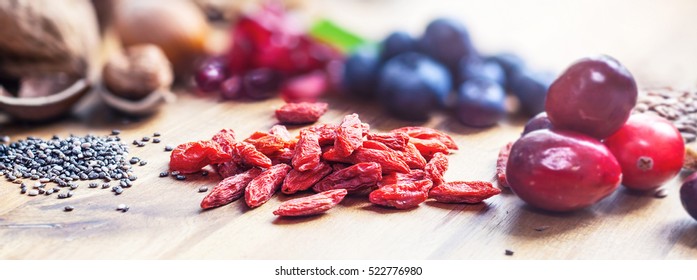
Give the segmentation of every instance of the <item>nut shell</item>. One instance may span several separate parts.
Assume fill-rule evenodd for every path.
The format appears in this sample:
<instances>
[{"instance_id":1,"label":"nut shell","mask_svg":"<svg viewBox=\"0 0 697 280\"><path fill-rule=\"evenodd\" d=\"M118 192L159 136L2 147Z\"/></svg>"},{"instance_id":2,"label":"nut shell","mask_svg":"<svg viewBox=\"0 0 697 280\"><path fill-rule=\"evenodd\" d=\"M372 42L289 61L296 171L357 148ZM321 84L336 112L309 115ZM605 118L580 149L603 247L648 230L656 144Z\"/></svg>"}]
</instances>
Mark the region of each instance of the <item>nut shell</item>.
<instances>
[{"instance_id":1,"label":"nut shell","mask_svg":"<svg viewBox=\"0 0 697 280\"><path fill-rule=\"evenodd\" d=\"M147 97L150 93L160 89L164 89L169 90L173 80L173 76L171 66L164 53L159 47L149 44L130 46L124 54L112 56L104 67L103 74L104 85L114 95L131 100L139 100Z\"/></svg>"}]
</instances>

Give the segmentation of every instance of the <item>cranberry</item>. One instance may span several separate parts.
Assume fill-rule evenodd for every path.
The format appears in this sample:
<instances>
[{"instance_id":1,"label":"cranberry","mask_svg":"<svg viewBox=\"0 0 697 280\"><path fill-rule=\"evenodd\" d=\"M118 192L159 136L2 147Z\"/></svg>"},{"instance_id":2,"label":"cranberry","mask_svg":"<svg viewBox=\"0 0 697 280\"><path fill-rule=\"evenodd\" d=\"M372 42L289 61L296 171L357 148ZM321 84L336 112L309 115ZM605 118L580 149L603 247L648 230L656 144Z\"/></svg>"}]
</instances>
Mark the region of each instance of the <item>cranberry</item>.
<instances>
[{"instance_id":1,"label":"cranberry","mask_svg":"<svg viewBox=\"0 0 697 280\"><path fill-rule=\"evenodd\" d=\"M524 128L522 135L525 135L533 131L543 129L550 129L553 127L548 117L546 112L541 112L527 122Z\"/></svg>"},{"instance_id":2,"label":"cranberry","mask_svg":"<svg viewBox=\"0 0 697 280\"><path fill-rule=\"evenodd\" d=\"M616 159L604 145L594 138L574 132L566 131L557 131L544 129L531 132L516 141L512 146L506 169L506 177L511 189L522 199L532 206L551 211L569 211L583 208L593 204L609 195L619 186L621 178L621 169Z\"/></svg>"},{"instance_id":3,"label":"cranberry","mask_svg":"<svg viewBox=\"0 0 697 280\"><path fill-rule=\"evenodd\" d=\"M311 73L299 76L286 80L281 87L281 97L287 102L315 102L324 92L328 86L327 76L322 71L316 71Z\"/></svg>"},{"instance_id":4,"label":"cranberry","mask_svg":"<svg viewBox=\"0 0 697 280\"><path fill-rule=\"evenodd\" d=\"M240 77L235 75L227 79L221 84L220 89L221 95L223 99L228 99L228 100L241 98L243 94L243 90Z\"/></svg>"},{"instance_id":5,"label":"cranberry","mask_svg":"<svg viewBox=\"0 0 697 280\"><path fill-rule=\"evenodd\" d=\"M274 70L266 68L259 68L247 72L244 76L242 80L243 89L246 95L247 96L253 99L265 99L274 95L278 89L282 77Z\"/></svg>"},{"instance_id":6,"label":"cranberry","mask_svg":"<svg viewBox=\"0 0 697 280\"><path fill-rule=\"evenodd\" d=\"M693 218L697 220L697 174L692 174L694 175L689 176L682 185L680 189L680 196L682 204L685 209Z\"/></svg>"},{"instance_id":7,"label":"cranberry","mask_svg":"<svg viewBox=\"0 0 697 280\"><path fill-rule=\"evenodd\" d=\"M582 59L573 64L551 84L546 98L545 109L554 127L561 129L577 131L594 137L598 139L603 139L613 134L626 122L637 100L637 87L634 79L627 69L614 59L608 56L595 57Z\"/></svg>"},{"instance_id":8,"label":"cranberry","mask_svg":"<svg viewBox=\"0 0 697 280\"><path fill-rule=\"evenodd\" d=\"M198 88L199 89L204 92L213 92L219 90L221 84L225 79L227 75L227 70L222 58L218 57L211 57L203 62L196 71L194 79Z\"/></svg>"},{"instance_id":9,"label":"cranberry","mask_svg":"<svg viewBox=\"0 0 697 280\"><path fill-rule=\"evenodd\" d=\"M648 190L657 188L672 178L680 171L684 161L685 147L680 133L670 122L657 116L641 114L631 116L625 125L620 128L617 132L605 140L605 144L615 156L621 165L623 174L622 184L628 188L638 190Z\"/></svg>"}]
</instances>

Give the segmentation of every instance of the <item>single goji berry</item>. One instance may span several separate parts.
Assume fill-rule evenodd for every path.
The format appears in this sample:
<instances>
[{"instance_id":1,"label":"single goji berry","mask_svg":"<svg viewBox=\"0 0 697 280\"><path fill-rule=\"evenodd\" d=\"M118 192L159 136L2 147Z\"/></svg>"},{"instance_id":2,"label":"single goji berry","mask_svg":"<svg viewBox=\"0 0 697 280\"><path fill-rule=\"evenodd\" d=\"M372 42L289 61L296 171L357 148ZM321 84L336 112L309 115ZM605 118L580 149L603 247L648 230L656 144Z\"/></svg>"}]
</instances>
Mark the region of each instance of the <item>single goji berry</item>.
<instances>
[{"instance_id":1,"label":"single goji berry","mask_svg":"<svg viewBox=\"0 0 697 280\"><path fill-rule=\"evenodd\" d=\"M249 137L243 141L254 145L255 149L268 157L275 155L282 152L289 144L279 136L278 136L263 132L255 132Z\"/></svg>"},{"instance_id":2,"label":"single goji berry","mask_svg":"<svg viewBox=\"0 0 697 280\"><path fill-rule=\"evenodd\" d=\"M233 144L238 141L236 141L236 137L233 129L222 129L213 136L211 140L217 143L223 150L229 154L233 154L232 148Z\"/></svg>"},{"instance_id":3,"label":"single goji berry","mask_svg":"<svg viewBox=\"0 0 697 280\"><path fill-rule=\"evenodd\" d=\"M398 184L387 185L379 188L373 191L369 194L369 200L371 203L383 206L392 207L399 209L409 209L417 206L428 198L428 192L424 191L432 186L432 182L429 180L422 180L414 182L406 182Z\"/></svg>"},{"instance_id":4,"label":"single goji berry","mask_svg":"<svg viewBox=\"0 0 697 280\"><path fill-rule=\"evenodd\" d=\"M444 175L447 170L449 165L448 158L442 153L436 153L430 161L426 165L424 170L428 173L435 186L441 185L444 181Z\"/></svg>"},{"instance_id":5,"label":"single goji berry","mask_svg":"<svg viewBox=\"0 0 697 280\"><path fill-rule=\"evenodd\" d=\"M369 133L367 136L368 140L373 140L384 144L390 148L394 150L404 150L407 145L409 140L409 136L404 133L400 132L393 133Z\"/></svg>"},{"instance_id":6,"label":"single goji berry","mask_svg":"<svg viewBox=\"0 0 697 280\"><path fill-rule=\"evenodd\" d=\"M201 208L206 209L222 206L230 203L238 199L244 195L246 187L251 181L262 173L261 169L254 168L239 174L226 178L217 184L204 198L200 204Z\"/></svg>"},{"instance_id":7,"label":"single goji berry","mask_svg":"<svg viewBox=\"0 0 697 280\"><path fill-rule=\"evenodd\" d=\"M305 124L317 122L320 117L328 110L328 104L320 102L314 103L303 102L301 103L287 103L275 111L275 114L280 123L287 124Z\"/></svg>"},{"instance_id":8,"label":"single goji berry","mask_svg":"<svg viewBox=\"0 0 697 280\"><path fill-rule=\"evenodd\" d=\"M213 165L216 171L223 179L229 177L233 176L245 171L246 169L235 162L233 161L229 161L231 162L227 162Z\"/></svg>"},{"instance_id":9,"label":"single goji berry","mask_svg":"<svg viewBox=\"0 0 697 280\"><path fill-rule=\"evenodd\" d=\"M375 186L382 178L382 170L379 164L370 162L366 162L353 165L343 169L333 172L312 187L315 192L321 192L334 189L345 189L349 192L355 192Z\"/></svg>"},{"instance_id":10,"label":"single goji berry","mask_svg":"<svg viewBox=\"0 0 697 280\"><path fill-rule=\"evenodd\" d=\"M318 166L311 170L305 171L300 171L296 169L291 170L286 177L284 181L281 189L283 193L287 194L291 194L295 193L299 191L303 191L308 189L328 175L333 171L332 167L328 164L324 162L320 162Z\"/></svg>"},{"instance_id":11,"label":"single goji berry","mask_svg":"<svg viewBox=\"0 0 697 280\"><path fill-rule=\"evenodd\" d=\"M400 159L396 152L392 150L379 150L360 147L351 155L347 158L354 164L366 162L372 162L380 164L382 171L386 173L399 172L404 173L408 173L410 169L408 165Z\"/></svg>"},{"instance_id":12,"label":"single goji berry","mask_svg":"<svg viewBox=\"0 0 697 280\"><path fill-rule=\"evenodd\" d=\"M412 169L424 169L427 163L426 159L422 156L420 152L413 143L408 143L403 150L395 150L400 159L408 165Z\"/></svg>"},{"instance_id":13,"label":"single goji berry","mask_svg":"<svg viewBox=\"0 0 697 280\"><path fill-rule=\"evenodd\" d=\"M351 163L351 159L348 157L343 157L338 155L334 146L325 146L323 147L322 148L322 152L321 159L325 161L333 162L350 163Z\"/></svg>"},{"instance_id":14,"label":"single goji berry","mask_svg":"<svg viewBox=\"0 0 697 280\"><path fill-rule=\"evenodd\" d=\"M450 149L454 150L458 150L458 147L452 137L445 133L438 130L432 128L422 127L403 127L395 129L390 132L401 132L405 133L412 138L415 138L425 140L436 140L440 142Z\"/></svg>"},{"instance_id":15,"label":"single goji berry","mask_svg":"<svg viewBox=\"0 0 697 280\"><path fill-rule=\"evenodd\" d=\"M383 175L383 177L381 181L377 183L378 188L389 185L395 184L399 184L407 182L412 182L424 180L430 180L430 176L423 170L417 169L413 169L408 173L391 173Z\"/></svg>"},{"instance_id":16,"label":"single goji berry","mask_svg":"<svg viewBox=\"0 0 697 280\"><path fill-rule=\"evenodd\" d=\"M232 160L232 156L223 150L216 142L209 140L203 140L205 141L191 142L178 145L172 152L170 156L170 170L177 171L184 173L192 173L200 171L204 167L210 164L221 163Z\"/></svg>"},{"instance_id":17,"label":"single goji berry","mask_svg":"<svg viewBox=\"0 0 697 280\"><path fill-rule=\"evenodd\" d=\"M338 189L336 190L331 190L300 198L289 200L282 203L277 210L272 213L278 216L304 216L320 214L332 208L342 201L347 193L347 189Z\"/></svg>"},{"instance_id":18,"label":"single goji berry","mask_svg":"<svg viewBox=\"0 0 697 280\"><path fill-rule=\"evenodd\" d=\"M245 200L247 205L251 208L257 207L267 202L280 187L285 177L292 168L291 166L284 164L278 164L271 167L260 174L257 177L250 181L245 190Z\"/></svg>"},{"instance_id":19,"label":"single goji berry","mask_svg":"<svg viewBox=\"0 0 697 280\"><path fill-rule=\"evenodd\" d=\"M502 187L509 187L506 176L506 167L510 152L513 142L509 142L509 143L500 149L497 159L496 168L496 173L498 184Z\"/></svg>"},{"instance_id":20,"label":"single goji berry","mask_svg":"<svg viewBox=\"0 0 697 280\"><path fill-rule=\"evenodd\" d=\"M449 154L449 150L446 145L438 140L434 139L427 139L427 140L415 138L410 138L410 143L412 143L420 153L426 160L430 160L435 153Z\"/></svg>"},{"instance_id":21,"label":"single goji berry","mask_svg":"<svg viewBox=\"0 0 697 280\"><path fill-rule=\"evenodd\" d=\"M334 147L336 150L337 155L346 157L352 154L357 148L361 147L363 139L362 131L363 131L362 124L357 114L352 114L344 117L342 122L337 130L337 135L334 143Z\"/></svg>"},{"instance_id":22,"label":"single goji berry","mask_svg":"<svg viewBox=\"0 0 697 280\"><path fill-rule=\"evenodd\" d=\"M285 148L280 152L269 157L271 160L273 165L281 163L291 165L292 159L295 153L293 149Z\"/></svg>"},{"instance_id":23,"label":"single goji berry","mask_svg":"<svg viewBox=\"0 0 697 280\"><path fill-rule=\"evenodd\" d=\"M238 142L233 145L234 154L233 152L233 160L237 162L242 164L247 165L265 168L269 168L272 164L271 160L267 156L260 152L251 144L243 142Z\"/></svg>"},{"instance_id":24,"label":"single goji berry","mask_svg":"<svg viewBox=\"0 0 697 280\"><path fill-rule=\"evenodd\" d=\"M322 151L318 141L318 135L310 130L301 130L300 135L300 139L296 145L295 152L292 158L292 166L299 171L307 171L316 168L319 164Z\"/></svg>"},{"instance_id":25,"label":"single goji berry","mask_svg":"<svg viewBox=\"0 0 697 280\"><path fill-rule=\"evenodd\" d=\"M467 182L457 181L440 184L432 188L429 193L429 197L434 198L436 201L446 203L470 203L472 204L481 202L486 199L498 194L502 191L494 186L491 182L477 181Z\"/></svg>"}]
</instances>

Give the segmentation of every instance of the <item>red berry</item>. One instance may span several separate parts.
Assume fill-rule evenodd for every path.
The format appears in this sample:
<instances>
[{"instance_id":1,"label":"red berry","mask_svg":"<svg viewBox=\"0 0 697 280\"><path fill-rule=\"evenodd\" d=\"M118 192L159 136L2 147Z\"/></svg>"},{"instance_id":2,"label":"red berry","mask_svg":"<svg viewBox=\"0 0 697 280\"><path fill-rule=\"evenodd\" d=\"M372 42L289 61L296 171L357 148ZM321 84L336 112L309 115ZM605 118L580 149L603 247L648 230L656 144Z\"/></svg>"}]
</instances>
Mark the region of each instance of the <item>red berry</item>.
<instances>
[{"instance_id":1,"label":"red berry","mask_svg":"<svg viewBox=\"0 0 697 280\"><path fill-rule=\"evenodd\" d=\"M640 114L632 115L624 126L614 134L605 140L605 144L615 156L621 165L623 175L622 184L628 188L638 190L648 190L658 188L679 173L683 164L685 152L685 147L681 134L670 122L657 116Z\"/></svg>"},{"instance_id":2,"label":"red berry","mask_svg":"<svg viewBox=\"0 0 697 280\"><path fill-rule=\"evenodd\" d=\"M633 77L629 71L616 60L608 56L601 56L582 59L572 65L550 85L546 99L545 109L551 122L555 128L580 132L599 139L603 139L613 134L626 122L637 100L637 86Z\"/></svg>"},{"instance_id":3,"label":"red berry","mask_svg":"<svg viewBox=\"0 0 697 280\"><path fill-rule=\"evenodd\" d=\"M203 92L213 92L219 90L221 83L225 80L227 75L227 71L222 58L216 57L212 57L203 62L196 71L195 74L194 79L198 88Z\"/></svg>"},{"instance_id":4,"label":"red berry","mask_svg":"<svg viewBox=\"0 0 697 280\"><path fill-rule=\"evenodd\" d=\"M534 206L542 209L554 211L571 211L589 206L609 195L619 186L622 175L620 166L616 159L604 145L597 140L585 135L568 131L545 130L532 131L518 140L512 146L506 168L506 178L511 188L521 199Z\"/></svg>"},{"instance_id":5,"label":"red berry","mask_svg":"<svg viewBox=\"0 0 697 280\"><path fill-rule=\"evenodd\" d=\"M281 87L281 97L287 102L315 102L326 90L328 86L328 83L326 75L320 71L316 71L311 73L292 78L284 82Z\"/></svg>"}]
</instances>

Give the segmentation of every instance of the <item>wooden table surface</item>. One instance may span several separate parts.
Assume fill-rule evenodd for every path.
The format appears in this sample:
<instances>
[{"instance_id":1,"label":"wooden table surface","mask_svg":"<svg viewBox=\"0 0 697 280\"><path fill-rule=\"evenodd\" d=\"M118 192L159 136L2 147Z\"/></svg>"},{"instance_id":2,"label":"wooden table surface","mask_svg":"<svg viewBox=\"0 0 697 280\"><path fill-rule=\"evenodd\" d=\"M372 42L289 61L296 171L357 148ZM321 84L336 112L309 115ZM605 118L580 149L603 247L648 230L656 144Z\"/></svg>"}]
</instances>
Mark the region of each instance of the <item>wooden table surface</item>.
<instances>
[{"instance_id":1,"label":"wooden table surface","mask_svg":"<svg viewBox=\"0 0 697 280\"><path fill-rule=\"evenodd\" d=\"M261 102L218 102L213 98L199 98L187 92L179 92L179 100L149 118L130 119L114 113L99 104L81 108L70 118L42 126L4 124L0 131L16 140L28 136L107 134L113 129L122 129L122 140L128 143L157 131L162 133L162 143L131 148L131 155L147 159L148 165L135 168L139 177L134 186L118 197L108 190L88 189L83 181L71 199L58 200L55 195L31 197L20 195L17 185L0 181L0 259L527 259L697 259L697 222L691 219L681 207L678 192L679 178L666 185L668 196L660 200L649 194L631 193L621 188L612 195L591 208L573 213L555 214L531 209L509 191L478 205L449 205L429 201L412 210L400 211L373 206L363 197L350 197L326 214L310 218L278 219L271 213L288 196L278 195L257 209L249 210L241 200L211 211L201 211L198 204L205 194L197 192L200 186L214 186L218 180L216 174L205 177L195 175L183 182L157 176L167 168L169 156L162 147L209 137L221 128L232 128L243 137L257 130L266 130L274 124L273 110L284 103L277 98ZM436 2L427 6L415 6L421 1L311 1L311 14L321 14L335 19L346 26L376 39L396 27L418 33L430 17L441 14L460 16L469 25L476 43L485 53L510 49L524 55L533 65L559 71L575 59L586 54L608 53L617 57L632 71L642 85L696 86L697 81L697 20L697 2L685 0L656 3L652 1L563 1L538 1ZM320 122L338 122L344 114L356 112L376 130L384 131L407 125L423 125L443 130L453 135L461 149L451 156L451 167L445 177L449 180L493 180L496 157L499 147L519 136L524 119L511 118L490 129L470 129L443 115L436 115L427 123L409 123L392 119L374 105L356 102L340 97L327 98L331 109ZM123 213L114 210L121 202L130 205L130 211ZM65 205L75 206L74 212L62 212ZM505 249L514 250L514 256L504 256Z\"/></svg>"}]
</instances>

